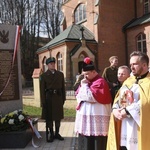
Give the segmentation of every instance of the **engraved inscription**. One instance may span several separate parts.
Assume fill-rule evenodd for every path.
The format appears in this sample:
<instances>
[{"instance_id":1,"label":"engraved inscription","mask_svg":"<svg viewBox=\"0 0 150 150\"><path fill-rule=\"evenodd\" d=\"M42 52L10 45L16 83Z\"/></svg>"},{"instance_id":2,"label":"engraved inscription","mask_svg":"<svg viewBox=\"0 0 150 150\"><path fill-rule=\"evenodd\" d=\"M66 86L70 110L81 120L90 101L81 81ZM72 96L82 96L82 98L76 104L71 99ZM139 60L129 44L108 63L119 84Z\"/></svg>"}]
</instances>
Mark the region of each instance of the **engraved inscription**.
<instances>
[{"instance_id":1,"label":"engraved inscription","mask_svg":"<svg viewBox=\"0 0 150 150\"><path fill-rule=\"evenodd\" d=\"M13 65L13 69L12 66L13 54L13 50L0 50L0 92L2 92L2 95L0 97L0 101L11 100L15 100L19 99L19 88L18 73L17 58L16 56L15 61Z\"/></svg>"}]
</instances>

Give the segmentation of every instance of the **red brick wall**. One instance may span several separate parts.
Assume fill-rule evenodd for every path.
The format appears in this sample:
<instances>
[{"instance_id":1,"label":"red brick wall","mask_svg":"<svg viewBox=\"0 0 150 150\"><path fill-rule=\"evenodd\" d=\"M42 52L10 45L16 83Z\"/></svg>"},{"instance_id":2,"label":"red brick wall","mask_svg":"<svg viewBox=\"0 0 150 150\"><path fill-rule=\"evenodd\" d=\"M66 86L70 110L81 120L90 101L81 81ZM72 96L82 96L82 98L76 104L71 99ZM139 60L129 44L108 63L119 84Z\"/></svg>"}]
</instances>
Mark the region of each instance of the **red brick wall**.
<instances>
[{"instance_id":1,"label":"red brick wall","mask_svg":"<svg viewBox=\"0 0 150 150\"><path fill-rule=\"evenodd\" d=\"M127 31L128 46L128 51L130 56L130 52L131 53L135 50L137 50L136 36L140 33L144 33L146 34L147 48L147 53L150 59L150 23L149 25L147 24L141 26L137 27L136 26L133 30L132 28Z\"/></svg>"},{"instance_id":2,"label":"red brick wall","mask_svg":"<svg viewBox=\"0 0 150 150\"><path fill-rule=\"evenodd\" d=\"M110 65L108 60L110 56L115 55L117 55L119 58L119 65L121 65L125 64L125 36L123 32L122 31L123 26L131 20L134 16L134 1L128 0L124 1L116 0L102 0L100 4L100 16L98 30L98 41L99 45L98 54L99 62L98 60L99 67L102 71L101 74L103 71L103 70L105 67ZM104 44L103 42L104 40Z\"/></svg>"},{"instance_id":3,"label":"red brick wall","mask_svg":"<svg viewBox=\"0 0 150 150\"><path fill-rule=\"evenodd\" d=\"M119 65L125 64L125 39L124 34L122 31L122 27L132 19L134 18L134 1L128 0L124 1L116 0L100 0L99 5L95 7L95 1L93 0L79 0L81 1L74 0L70 0L63 6L64 14L66 17L67 27L71 25L72 25L73 20L72 15L73 17L74 9L72 9L77 7L78 3L84 3L86 4L87 12L87 21L82 25L84 25L94 34L95 38L98 43L98 68L102 70L102 72L104 68L109 65L108 58L113 55L117 55L120 59L119 60ZM96 13L99 14L99 20L98 24L94 25L94 16Z\"/></svg>"},{"instance_id":4,"label":"red brick wall","mask_svg":"<svg viewBox=\"0 0 150 150\"><path fill-rule=\"evenodd\" d=\"M142 16L144 13L144 4L143 6L144 0L136 0L137 8L137 18Z\"/></svg>"},{"instance_id":5,"label":"red brick wall","mask_svg":"<svg viewBox=\"0 0 150 150\"><path fill-rule=\"evenodd\" d=\"M64 14L65 18L66 16L66 21L67 27L71 26L73 24L74 20L74 11L77 6L81 3L84 3L86 5L86 9L87 21L81 24L83 25L87 28L95 35L95 36L97 40L97 25L95 25L93 24L95 13L98 13L99 6L95 6L95 0L71 0L69 1L62 6L62 10Z\"/></svg>"}]
</instances>

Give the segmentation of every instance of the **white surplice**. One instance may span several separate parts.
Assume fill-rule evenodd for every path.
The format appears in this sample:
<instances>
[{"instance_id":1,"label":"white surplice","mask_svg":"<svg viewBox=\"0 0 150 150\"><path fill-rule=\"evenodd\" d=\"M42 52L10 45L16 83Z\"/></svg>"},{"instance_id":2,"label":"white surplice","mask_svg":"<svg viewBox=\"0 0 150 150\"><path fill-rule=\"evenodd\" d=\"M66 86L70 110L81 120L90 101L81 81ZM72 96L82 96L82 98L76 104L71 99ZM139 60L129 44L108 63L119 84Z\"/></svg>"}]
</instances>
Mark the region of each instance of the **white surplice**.
<instances>
[{"instance_id":1,"label":"white surplice","mask_svg":"<svg viewBox=\"0 0 150 150\"><path fill-rule=\"evenodd\" d=\"M90 89L87 84L83 84L85 85L82 85L76 97L77 99L78 104L81 103L80 109L76 111L75 129L75 133L78 133L87 136L102 136L100 135L106 136L108 132L109 121L111 112L111 104L102 104L96 101L91 92Z\"/></svg>"},{"instance_id":2,"label":"white surplice","mask_svg":"<svg viewBox=\"0 0 150 150\"><path fill-rule=\"evenodd\" d=\"M138 129L138 125L140 128L140 104L139 89L139 85L137 84L133 84L133 86L129 89L133 92L133 96L134 100L133 103L127 106L126 108L127 110L130 114L127 118L125 118L122 120L121 133L120 146L124 146L127 147L128 150L138 150L138 137L137 133ZM123 94L126 90L130 90L124 86L120 89L120 93ZM121 107L117 104L119 103L117 103L112 106L114 107ZM120 96L121 98L121 95Z\"/></svg>"}]
</instances>

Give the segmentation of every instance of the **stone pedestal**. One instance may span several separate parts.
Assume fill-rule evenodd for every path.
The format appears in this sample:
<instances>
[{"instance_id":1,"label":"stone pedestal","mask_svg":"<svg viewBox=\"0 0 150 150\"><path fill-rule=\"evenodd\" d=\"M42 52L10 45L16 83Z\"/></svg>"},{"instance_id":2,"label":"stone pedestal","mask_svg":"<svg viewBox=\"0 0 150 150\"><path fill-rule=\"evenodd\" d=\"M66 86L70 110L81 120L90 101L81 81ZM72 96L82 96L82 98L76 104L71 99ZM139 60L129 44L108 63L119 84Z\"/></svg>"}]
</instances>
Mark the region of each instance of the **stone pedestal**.
<instances>
[{"instance_id":1,"label":"stone pedestal","mask_svg":"<svg viewBox=\"0 0 150 150\"><path fill-rule=\"evenodd\" d=\"M32 133L31 129L28 129L24 131L8 132L4 133L0 133L0 148L25 148L28 143L29 143L32 138Z\"/></svg>"},{"instance_id":2,"label":"stone pedestal","mask_svg":"<svg viewBox=\"0 0 150 150\"><path fill-rule=\"evenodd\" d=\"M40 91L40 75L42 74L42 70L40 68L36 68L35 70L34 68L33 76L32 74L34 89L34 96L35 106L37 107L41 107L41 102L40 98L41 100Z\"/></svg>"}]
</instances>

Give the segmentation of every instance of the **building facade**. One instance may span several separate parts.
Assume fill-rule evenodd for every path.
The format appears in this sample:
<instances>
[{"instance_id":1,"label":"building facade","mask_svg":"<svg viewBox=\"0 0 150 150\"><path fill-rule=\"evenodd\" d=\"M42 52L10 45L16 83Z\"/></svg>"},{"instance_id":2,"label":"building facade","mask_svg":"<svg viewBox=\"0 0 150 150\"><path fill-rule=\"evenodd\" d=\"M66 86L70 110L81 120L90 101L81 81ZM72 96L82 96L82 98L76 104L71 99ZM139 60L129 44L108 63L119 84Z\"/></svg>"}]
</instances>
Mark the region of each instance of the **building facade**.
<instances>
[{"instance_id":1,"label":"building facade","mask_svg":"<svg viewBox=\"0 0 150 150\"><path fill-rule=\"evenodd\" d=\"M102 73L104 68L109 65L109 57L113 55L117 55L119 59L119 65L129 65L129 56L132 51L137 50L142 51L146 53L150 56L150 0L124 0L126 1L115 0L63 0L62 11L64 15L61 24L61 33L56 37L44 46L36 51L39 56L39 64L40 68L44 71L47 69L45 63L46 59L51 56L56 57L57 61L56 60L57 69L63 72L65 76L67 87L71 88L74 82L76 74L79 72L81 72L83 59L88 56L94 61L96 66L97 70L101 70L100 74Z\"/></svg>"}]
</instances>

